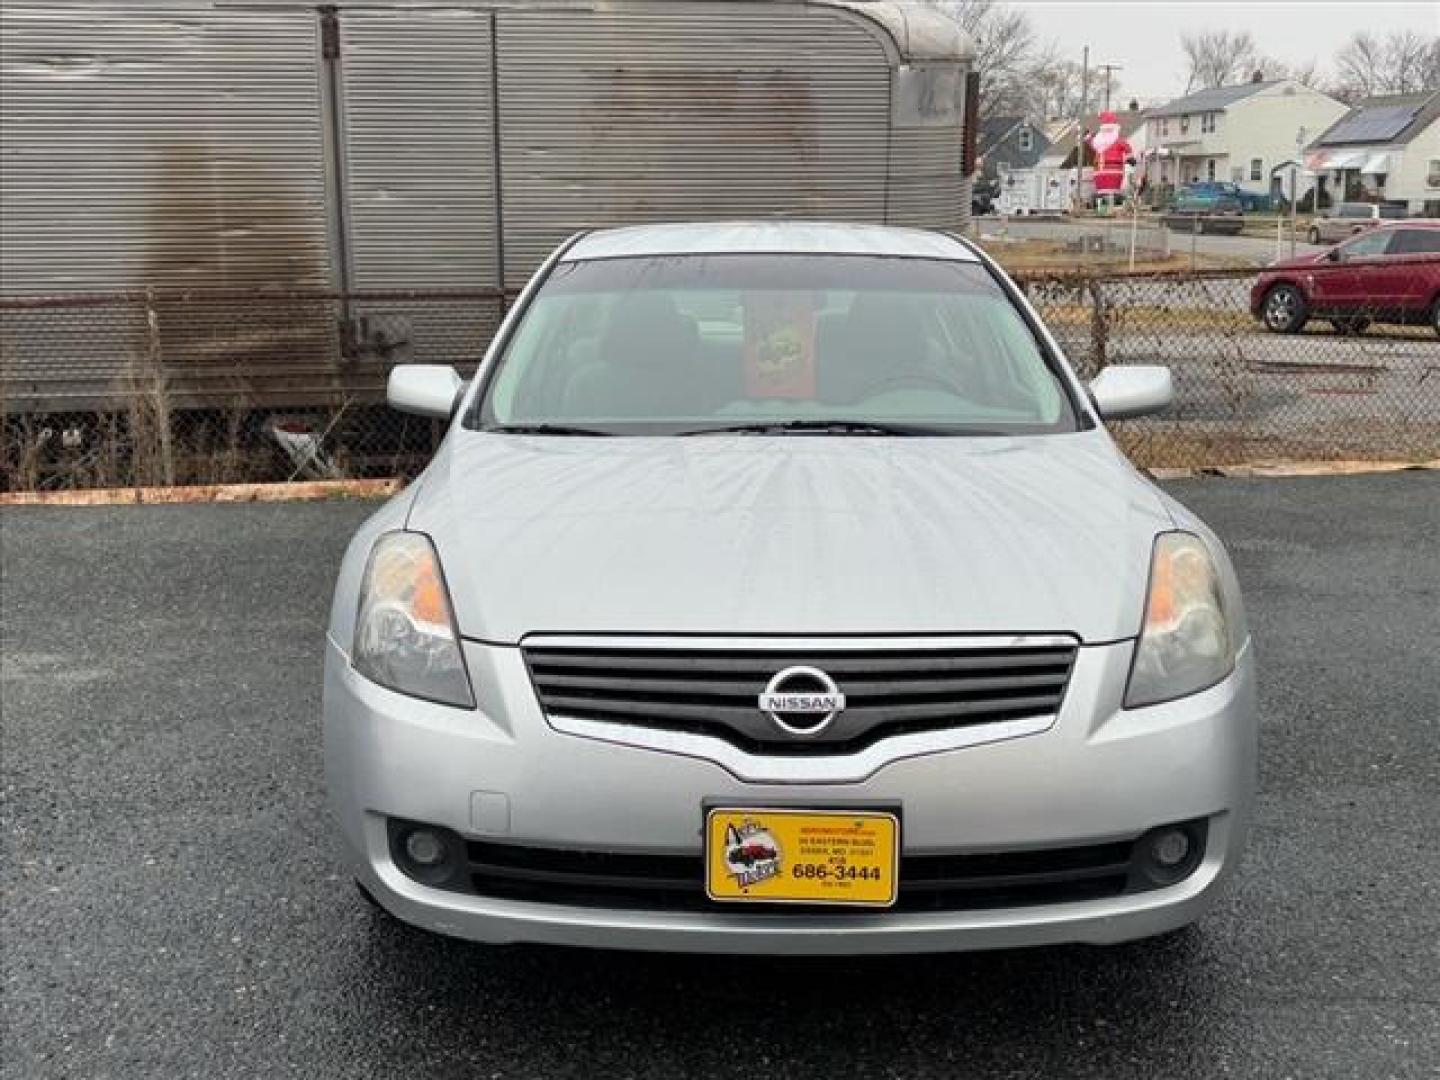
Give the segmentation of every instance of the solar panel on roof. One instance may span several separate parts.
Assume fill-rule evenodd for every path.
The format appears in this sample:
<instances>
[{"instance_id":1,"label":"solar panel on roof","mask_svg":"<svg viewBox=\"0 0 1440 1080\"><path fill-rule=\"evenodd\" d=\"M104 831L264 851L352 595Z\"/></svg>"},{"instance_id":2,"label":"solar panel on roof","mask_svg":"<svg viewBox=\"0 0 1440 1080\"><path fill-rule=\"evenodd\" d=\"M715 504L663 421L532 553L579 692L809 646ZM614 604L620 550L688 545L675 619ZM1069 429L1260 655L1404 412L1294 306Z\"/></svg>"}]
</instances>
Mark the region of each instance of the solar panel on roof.
<instances>
[{"instance_id":1,"label":"solar panel on roof","mask_svg":"<svg viewBox=\"0 0 1440 1080\"><path fill-rule=\"evenodd\" d=\"M1324 138L1327 144L1381 141L1395 137L1411 122L1418 110L1415 106L1379 106L1363 109L1342 121Z\"/></svg>"}]
</instances>

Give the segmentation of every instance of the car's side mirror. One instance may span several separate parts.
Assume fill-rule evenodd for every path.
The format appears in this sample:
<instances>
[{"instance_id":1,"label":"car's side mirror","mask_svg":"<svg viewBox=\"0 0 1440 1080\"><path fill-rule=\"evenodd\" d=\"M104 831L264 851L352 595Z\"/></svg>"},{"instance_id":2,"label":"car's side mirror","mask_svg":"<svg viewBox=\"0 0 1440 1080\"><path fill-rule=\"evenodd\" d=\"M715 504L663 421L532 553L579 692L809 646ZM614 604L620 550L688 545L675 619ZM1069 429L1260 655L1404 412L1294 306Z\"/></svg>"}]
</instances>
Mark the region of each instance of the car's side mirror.
<instances>
[{"instance_id":1,"label":"car's side mirror","mask_svg":"<svg viewBox=\"0 0 1440 1080\"><path fill-rule=\"evenodd\" d=\"M1325 255L1325 260L1332 262L1339 262L1343 260L1343 253L1341 249L1337 248L1332 248Z\"/></svg>"},{"instance_id":2,"label":"car's side mirror","mask_svg":"<svg viewBox=\"0 0 1440 1080\"><path fill-rule=\"evenodd\" d=\"M1170 407L1174 398L1171 370L1166 366L1122 365L1104 368L1088 386L1100 416L1106 419L1124 419L1156 413Z\"/></svg>"},{"instance_id":3,"label":"car's side mirror","mask_svg":"<svg viewBox=\"0 0 1440 1080\"><path fill-rule=\"evenodd\" d=\"M449 419L458 405L464 388L464 381L458 372L448 365L399 365L390 372L387 385L387 401L390 406L399 411L436 418Z\"/></svg>"}]
</instances>

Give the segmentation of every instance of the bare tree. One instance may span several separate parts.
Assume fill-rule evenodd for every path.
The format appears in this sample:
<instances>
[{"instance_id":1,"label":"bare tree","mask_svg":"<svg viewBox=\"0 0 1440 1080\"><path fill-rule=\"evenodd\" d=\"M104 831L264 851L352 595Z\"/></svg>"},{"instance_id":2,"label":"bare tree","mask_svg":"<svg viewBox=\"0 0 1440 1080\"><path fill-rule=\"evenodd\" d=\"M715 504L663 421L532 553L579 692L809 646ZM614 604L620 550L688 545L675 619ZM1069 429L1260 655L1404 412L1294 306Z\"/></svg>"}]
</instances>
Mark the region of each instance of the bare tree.
<instances>
[{"instance_id":1,"label":"bare tree","mask_svg":"<svg viewBox=\"0 0 1440 1080\"><path fill-rule=\"evenodd\" d=\"M1392 32L1386 39L1387 70L1390 76L1390 93L1410 93L1430 89L1440 89L1440 74L1436 71L1440 62L1440 35L1426 37L1412 30Z\"/></svg>"},{"instance_id":2,"label":"bare tree","mask_svg":"<svg viewBox=\"0 0 1440 1080\"><path fill-rule=\"evenodd\" d=\"M1077 61L1061 59L1052 48L1037 56L1031 66L1029 91L1032 101L1031 113L1038 118L1075 117L1081 108L1082 74L1081 66ZM1112 80L1112 95L1115 94L1115 86L1118 80ZM1094 100L1094 90L1092 86L1092 100Z\"/></svg>"},{"instance_id":3,"label":"bare tree","mask_svg":"<svg viewBox=\"0 0 1440 1080\"><path fill-rule=\"evenodd\" d=\"M1249 31L1222 30L1182 33L1181 42L1187 65L1186 93L1234 84L1249 79L1254 71L1261 69L1261 57L1253 36Z\"/></svg>"},{"instance_id":4,"label":"bare tree","mask_svg":"<svg viewBox=\"0 0 1440 1080\"><path fill-rule=\"evenodd\" d=\"M1289 63L1273 57L1264 57L1257 62L1256 68L1267 80L1292 79L1305 86L1317 89L1325 89L1327 80L1321 69L1319 61L1313 58L1297 63Z\"/></svg>"},{"instance_id":5,"label":"bare tree","mask_svg":"<svg viewBox=\"0 0 1440 1080\"><path fill-rule=\"evenodd\" d=\"M1381 40L1375 35L1363 30L1355 33L1340 50L1335 59L1336 73L1336 89L1345 100L1352 101L1380 93L1379 85L1386 76L1383 72L1385 48Z\"/></svg>"},{"instance_id":6,"label":"bare tree","mask_svg":"<svg viewBox=\"0 0 1440 1080\"><path fill-rule=\"evenodd\" d=\"M1325 82L1318 59L1312 58L1297 64L1287 65L1272 61L1267 61L1264 70L1268 72L1273 71L1276 78L1288 77L1307 87L1321 89Z\"/></svg>"},{"instance_id":7,"label":"bare tree","mask_svg":"<svg viewBox=\"0 0 1440 1080\"><path fill-rule=\"evenodd\" d=\"M1383 37L1361 30L1352 35L1336 56L1333 92L1347 102L1377 95L1410 93L1430 89L1440 89L1440 35L1427 37L1411 30L1395 31Z\"/></svg>"}]
</instances>

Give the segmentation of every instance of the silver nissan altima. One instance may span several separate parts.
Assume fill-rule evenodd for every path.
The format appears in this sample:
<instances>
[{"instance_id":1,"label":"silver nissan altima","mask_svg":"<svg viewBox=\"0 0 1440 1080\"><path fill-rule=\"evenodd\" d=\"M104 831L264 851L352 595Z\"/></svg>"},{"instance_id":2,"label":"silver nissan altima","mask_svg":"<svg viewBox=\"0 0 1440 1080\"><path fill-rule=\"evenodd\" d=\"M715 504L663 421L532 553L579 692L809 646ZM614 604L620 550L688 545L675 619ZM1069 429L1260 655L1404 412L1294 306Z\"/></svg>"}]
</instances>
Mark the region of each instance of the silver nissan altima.
<instances>
[{"instance_id":1,"label":"silver nissan altima","mask_svg":"<svg viewBox=\"0 0 1440 1080\"><path fill-rule=\"evenodd\" d=\"M1230 560L1211 530L1130 467L1100 422L1165 409L1173 395L1167 369L1124 364L1081 384L1025 298L984 253L958 237L918 230L802 222L643 226L582 234L562 244L527 285L469 384L449 367L399 366L388 383L395 408L450 420L444 443L423 475L358 530L340 569L326 647L324 722L329 792L362 890L401 920L472 940L731 953L887 953L1127 940L1178 929L1209 909L1239 860L1253 799L1257 728L1250 638Z\"/></svg>"}]
</instances>

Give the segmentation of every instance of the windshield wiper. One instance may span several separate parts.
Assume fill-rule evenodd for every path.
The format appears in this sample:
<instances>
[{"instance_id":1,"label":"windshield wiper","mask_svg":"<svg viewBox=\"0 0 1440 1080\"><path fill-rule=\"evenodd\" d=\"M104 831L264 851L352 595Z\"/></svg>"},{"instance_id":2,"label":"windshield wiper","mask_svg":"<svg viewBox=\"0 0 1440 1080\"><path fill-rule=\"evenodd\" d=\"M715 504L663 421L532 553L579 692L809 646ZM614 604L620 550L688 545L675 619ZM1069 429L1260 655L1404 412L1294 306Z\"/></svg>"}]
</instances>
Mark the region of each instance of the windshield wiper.
<instances>
[{"instance_id":1,"label":"windshield wiper","mask_svg":"<svg viewBox=\"0 0 1440 1080\"><path fill-rule=\"evenodd\" d=\"M525 423L523 424L499 425L481 429L486 432L526 435L581 436L612 436L613 432L579 426L547 423Z\"/></svg>"},{"instance_id":2,"label":"windshield wiper","mask_svg":"<svg viewBox=\"0 0 1440 1080\"><path fill-rule=\"evenodd\" d=\"M932 426L840 419L825 419L815 418L766 421L751 421L727 425L718 425L681 431L679 435L742 434L764 435L797 433L811 434L895 436L910 436L956 434L960 433ZM977 434L995 434L976 431Z\"/></svg>"}]
</instances>

